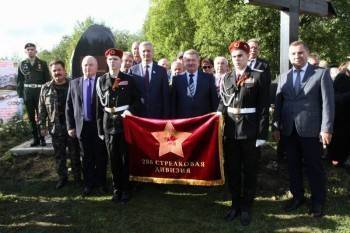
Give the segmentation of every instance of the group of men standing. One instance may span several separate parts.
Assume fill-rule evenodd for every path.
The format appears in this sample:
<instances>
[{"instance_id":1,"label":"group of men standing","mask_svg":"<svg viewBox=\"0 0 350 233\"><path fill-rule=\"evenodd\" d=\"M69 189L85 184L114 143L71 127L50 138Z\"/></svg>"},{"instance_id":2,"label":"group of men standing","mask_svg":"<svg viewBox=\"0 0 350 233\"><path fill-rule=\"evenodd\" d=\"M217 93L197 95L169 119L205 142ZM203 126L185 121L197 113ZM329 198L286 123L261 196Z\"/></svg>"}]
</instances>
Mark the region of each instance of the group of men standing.
<instances>
[{"instance_id":1,"label":"group of men standing","mask_svg":"<svg viewBox=\"0 0 350 233\"><path fill-rule=\"evenodd\" d=\"M224 121L223 135L224 139L225 170L227 174L228 185L232 196L232 205L225 219L230 222L239 215L242 226L251 223L251 211L256 189L258 164L261 152L259 147L266 143L269 125L270 88L271 76L268 63L258 58L258 40L247 41L234 41L229 46L234 70L215 77L200 70L200 57L197 51L191 49L184 52L182 63L185 71L174 76L170 86L166 70L153 61L153 45L146 41L133 46L133 52L138 53L140 60L131 67L123 68L123 62L131 55L115 48L108 49L105 54L109 71L100 77L96 77L98 61L92 56L85 56L82 62L83 76L69 81L65 77L64 63L57 61L50 62L50 69L53 80L42 79L39 85L42 85L39 104L39 118L42 129L46 129L48 120L49 131L52 136L57 161L65 161L57 163L60 179L56 187L61 188L67 181L65 158L65 148L74 138L79 145L82 162L84 182L83 195L90 195L96 186L100 192L107 193L106 174L107 157L109 156L111 165L113 185L113 201L126 203L130 198L130 192L127 145L124 138L122 119L129 114L150 118L164 119L193 117L216 111L223 115ZM312 202L310 213L317 217L322 216L325 199L325 177L321 162L319 136L324 144L329 144L331 139L334 110L333 88L327 70L308 65L307 60L308 49L305 43L298 41L290 45L289 54L293 68L280 76L278 86L273 124L275 138L285 137L291 188L293 198L286 207L286 211L296 210L305 201L302 183L302 159L306 166L311 188ZM75 180L80 181L80 156L71 156ZM217 59L218 65L224 66L227 60ZM29 76L24 83L31 81ZM27 86L23 88L35 88Z\"/></svg>"}]
</instances>

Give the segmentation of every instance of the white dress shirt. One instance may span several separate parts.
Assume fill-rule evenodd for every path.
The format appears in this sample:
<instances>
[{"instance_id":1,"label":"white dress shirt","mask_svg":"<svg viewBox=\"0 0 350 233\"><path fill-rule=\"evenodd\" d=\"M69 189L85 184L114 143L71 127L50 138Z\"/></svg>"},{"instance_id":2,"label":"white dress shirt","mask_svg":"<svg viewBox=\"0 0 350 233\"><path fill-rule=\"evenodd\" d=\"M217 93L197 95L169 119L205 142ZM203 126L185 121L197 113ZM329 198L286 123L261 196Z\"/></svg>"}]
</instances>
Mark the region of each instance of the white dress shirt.
<instances>
[{"instance_id":1,"label":"white dress shirt","mask_svg":"<svg viewBox=\"0 0 350 233\"><path fill-rule=\"evenodd\" d=\"M146 71L146 67L147 65L149 66L148 69L149 78L149 82L151 82L151 77L152 77L151 73L152 75L153 62L152 62L148 64L144 63L141 63L141 69L140 74L141 72L142 77L144 77Z\"/></svg>"}]
</instances>

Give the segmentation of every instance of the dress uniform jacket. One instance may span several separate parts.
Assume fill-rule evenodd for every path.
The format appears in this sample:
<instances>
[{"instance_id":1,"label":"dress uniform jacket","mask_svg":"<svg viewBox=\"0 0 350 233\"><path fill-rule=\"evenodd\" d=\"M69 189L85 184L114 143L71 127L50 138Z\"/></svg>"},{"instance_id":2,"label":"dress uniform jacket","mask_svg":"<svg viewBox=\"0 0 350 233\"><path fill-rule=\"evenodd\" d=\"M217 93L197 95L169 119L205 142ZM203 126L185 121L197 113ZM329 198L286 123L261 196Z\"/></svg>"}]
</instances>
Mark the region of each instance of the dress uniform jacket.
<instances>
[{"instance_id":1,"label":"dress uniform jacket","mask_svg":"<svg viewBox=\"0 0 350 233\"><path fill-rule=\"evenodd\" d=\"M118 85L113 91L112 88L114 80L108 72L102 76L98 78L96 86L97 92L97 98L98 104L96 117L97 121L99 135L110 134L114 134L123 132L122 121L121 115L125 110L129 110L131 113L136 114L139 108L140 102L140 97L137 90L135 83L134 77L121 71L117 77L121 79Z\"/></svg>"},{"instance_id":2,"label":"dress uniform jacket","mask_svg":"<svg viewBox=\"0 0 350 233\"><path fill-rule=\"evenodd\" d=\"M17 80L17 91L19 98L23 98L28 114L29 120L31 125L33 137L34 139L33 146L39 144L39 137L42 143L44 142L44 138L39 136L40 134L40 130L36 123L36 117L38 117L38 105L40 92L42 85L50 80L49 70L46 62L36 57L32 66L29 59L24 60L19 64Z\"/></svg>"},{"instance_id":3,"label":"dress uniform jacket","mask_svg":"<svg viewBox=\"0 0 350 233\"><path fill-rule=\"evenodd\" d=\"M140 97L136 87L134 77L119 71L118 78L112 78L109 72L98 78L96 88L98 99L96 116L97 120L98 133L100 137L104 135L107 151L109 155L111 163L111 168L113 184L113 200L119 200L124 199L124 201L129 200L128 193L130 189L129 180L129 163L126 143L124 139L123 130L122 118L121 114L126 110L128 110L135 115L139 106Z\"/></svg>"},{"instance_id":4,"label":"dress uniform jacket","mask_svg":"<svg viewBox=\"0 0 350 233\"><path fill-rule=\"evenodd\" d=\"M20 63L18 68L17 87L17 92L19 97L24 99L24 100L28 99L26 97L31 94L30 90L37 90L35 94L39 95L41 86L43 84L49 81L50 77L48 67L46 62L36 57L33 65L31 64L29 59L24 60ZM34 86L28 88L24 88L25 86L31 84ZM35 88L34 85L40 85L38 88Z\"/></svg>"},{"instance_id":5,"label":"dress uniform jacket","mask_svg":"<svg viewBox=\"0 0 350 233\"><path fill-rule=\"evenodd\" d=\"M247 67L245 73L248 78L244 82L243 86L238 86L237 83L235 70L225 76L221 86L221 98L218 110L222 112L225 120L224 134L227 139L267 139L268 132L269 104L269 86L266 81L266 73Z\"/></svg>"}]
</instances>

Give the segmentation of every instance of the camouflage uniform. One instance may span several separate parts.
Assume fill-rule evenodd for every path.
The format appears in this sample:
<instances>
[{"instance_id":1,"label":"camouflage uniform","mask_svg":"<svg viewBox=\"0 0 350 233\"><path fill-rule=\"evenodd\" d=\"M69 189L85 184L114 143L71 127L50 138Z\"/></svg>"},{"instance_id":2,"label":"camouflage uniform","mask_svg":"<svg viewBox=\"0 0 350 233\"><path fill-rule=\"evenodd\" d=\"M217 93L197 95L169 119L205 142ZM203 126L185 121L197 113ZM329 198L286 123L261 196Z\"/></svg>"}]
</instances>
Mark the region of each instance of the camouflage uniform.
<instances>
[{"instance_id":1,"label":"camouflage uniform","mask_svg":"<svg viewBox=\"0 0 350 233\"><path fill-rule=\"evenodd\" d=\"M38 144L39 141L40 129L37 125L36 120L36 115L38 118L38 106L40 91L41 86L50 80L49 70L46 62L36 57L33 64L28 59L21 61L18 68L17 87L17 91L19 98L23 98L27 110L30 123L31 124L34 141ZM42 136L41 140L45 140Z\"/></svg>"},{"instance_id":2,"label":"camouflage uniform","mask_svg":"<svg viewBox=\"0 0 350 233\"><path fill-rule=\"evenodd\" d=\"M39 102L39 114L40 124L42 128L47 128L52 137L52 141L55 155L57 173L61 179L67 179L67 169L66 162L67 158L66 153L66 147L68 147L69 156L71 160L72 172L76 181L80 181L81 173L81 166L79 146L77 139L68 136L65 117L65 108L67 95L69 84L69 80L67 79L65 84L61 85L55 85L54 81L51 81L44 84L41 90ZM46 126L47 120L48 118L48 126Z\"/></svg>"}]
</instances>

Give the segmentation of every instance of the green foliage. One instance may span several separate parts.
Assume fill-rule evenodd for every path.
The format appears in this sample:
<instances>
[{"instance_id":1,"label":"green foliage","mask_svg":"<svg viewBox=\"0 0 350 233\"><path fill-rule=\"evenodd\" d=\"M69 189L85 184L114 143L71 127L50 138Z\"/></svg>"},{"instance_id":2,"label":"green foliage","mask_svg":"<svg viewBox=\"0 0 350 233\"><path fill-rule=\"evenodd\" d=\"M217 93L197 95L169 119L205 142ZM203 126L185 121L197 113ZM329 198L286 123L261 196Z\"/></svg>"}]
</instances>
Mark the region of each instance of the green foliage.
<instances>
[{"instance_id":1,"label":"green foliage","mask_svg":"<svg viewBox=\"0 0 350 233\"><path fill-rule=\"evenodd\" d=\"M67 65L67 72L69 73L71 70L71 57L76 46L81 36L86 30L89 27L94 24L98 24L106 26L103 22L96 22L96 20L91 17L87 17L83 22L78 21L75 26L73 30L72 34L63 36L61 40L58 45L54 46L54 47L51 51L45 50L39 52L38 55L41 58L49 62L55 59L59 59L64 61ZM140 41L144 39L141 33L132 34L127 31L114 30L114 34L117 46L125 51L129 51L131 47L132 41Z\"/></svg>"},{"instance_id":2,"label":"green foliage","mask_svg":"<svg viewBox=\"0 0 350 233\"><path fill-rule=\"evenodd\" d=\"M247 40L251 38L259 38L261 45L261 56L270 61L273 74L279 73L279 54L280 14L278 10L243 4L243 1L237 0L219 0L215 1L207 0L187 0L183 1L169 0L151 0L151 5L144 28L146 38L155 44L157 56L168 56L173 57L178 51L192 48L196 49L200 52L202 57L209 57L213 58L219 55L229 56L227 48L230 42L238 39ZM300 38L304 40L309 44L313 51L319 53L323 59L325 59L332 63L338 63L344 60L349 53L350 47L349 39L350 35L349 25L350 17L350 1L335 0L331 2L335 5L339 17L329 18L324 18L306 15L301 16Z\"/></svg>"},{"instance_id":3,"label":"green foliage","mask_svg":"<svg viewBox=\"0 0 350 233\"><path fill-rule=\"evenodd\" d=\"M20 116L15 116L9 121L5 123L0 121L0 157L2 157L6 151L29 138L31 134L31 130L28 122L23 120Z\"/></svg>"},{"instance_id":4,"label":"green foliage","mask_svg":"<svg viewBox=\"0 0 350 233\"><path fill-rule=\"evenodd\" d=\"M148 15L144 24L145 38L153 43L155 50L155 58L167 57L168 59L174 58L179 51L183 51L194 46L193 42L195 29L195 25L188 12L186 5L187 1L169 0L152 0Z\"/></svg>"},{"instance_id":5,"label":"green foliage","mask_svg":"<svg viewBox=\"0 0 350 233\"><path fill-rule=\"evenodd\" d=\"M131 46L134 41L140 41L144 40L143 35L142 37L141 33L133 34L127 31L115 30L113 34L114 34L116 45L116 46L124 51L130 51L131 53Z\"/></svg>"},{"instance_id":6,"label":"green foliage","mask_svg":"<svg viewBox=\"0 0 350 233\"><path fill-rule=\"evenodd\" d=\"M322 60L324 59L333 64L339 64L347 59L345 58L350 55L350 8L350 2L341 0L333 0L332 4L336 7L337 17L326 18L322 18L308 15L309 16L303 15L301 18L300 28L301 38L309 45L311 50L319 54Z\"/></svg>"},{"instance_id":7,"label":"green foliage","mask_svg":"<svg viewBox=\"0 0 350 233\"><path fill-rule=\"evenodd\" d=\"M72 54L81 36L87 28L95 23L94 19L90 17L89 17L82 22L77 21L76 26L75 26L72 34L63 36L61 40L58 45L54 47L51 51L44 50L39 52L38 55L39 57L49 62L55 59L59 59L64 61L67 65L67 71L69 72L71 68L70 66L70 62Z\"/></svg>"}]
</instances>

